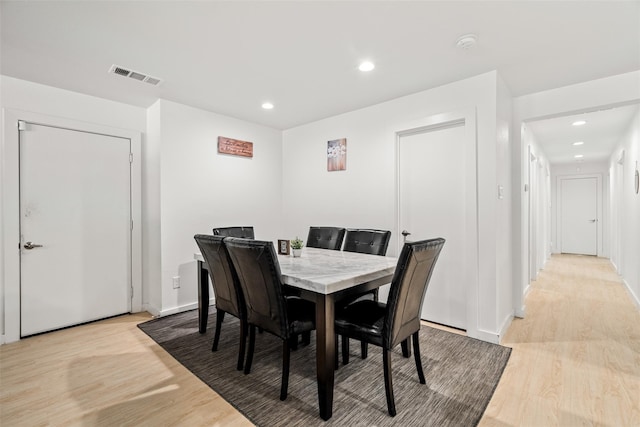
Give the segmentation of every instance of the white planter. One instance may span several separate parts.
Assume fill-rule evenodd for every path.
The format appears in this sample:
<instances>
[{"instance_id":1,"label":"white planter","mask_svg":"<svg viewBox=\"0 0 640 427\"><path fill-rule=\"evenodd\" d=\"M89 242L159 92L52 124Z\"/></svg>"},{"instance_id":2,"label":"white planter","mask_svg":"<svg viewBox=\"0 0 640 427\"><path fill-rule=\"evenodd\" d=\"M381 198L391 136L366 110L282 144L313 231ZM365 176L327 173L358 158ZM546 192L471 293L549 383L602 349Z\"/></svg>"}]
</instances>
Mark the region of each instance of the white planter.
<instances>
[{"instance_id":1,"label":"white planter","mask_svg":"<svg viewBox=\"0 0 640 427\"><path fill-rule=\"evenodd\" d=\"M300 257L302 252L302 249L291 249L293 257Z\"/></svg>"}]
</instances>

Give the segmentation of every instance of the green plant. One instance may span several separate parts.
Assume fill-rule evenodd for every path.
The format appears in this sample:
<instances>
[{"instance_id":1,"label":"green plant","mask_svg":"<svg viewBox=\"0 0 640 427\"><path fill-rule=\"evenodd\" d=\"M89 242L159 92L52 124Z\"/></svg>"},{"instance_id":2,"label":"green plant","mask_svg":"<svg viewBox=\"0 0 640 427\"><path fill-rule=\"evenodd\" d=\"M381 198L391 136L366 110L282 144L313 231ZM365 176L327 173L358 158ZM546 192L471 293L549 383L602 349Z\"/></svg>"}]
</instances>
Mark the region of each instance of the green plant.
<instances>
[{"instance_id":1,"label":"green plant","mask_svg":"<svg viewBox=\"0 0 640 427\"><path fill-rule=\"evenodd\" d=\"M291 240L290 244L292 249L302 249L303 245L304 242L296 236L296 238L292 240Z\"/></svg>"}]
</instances>

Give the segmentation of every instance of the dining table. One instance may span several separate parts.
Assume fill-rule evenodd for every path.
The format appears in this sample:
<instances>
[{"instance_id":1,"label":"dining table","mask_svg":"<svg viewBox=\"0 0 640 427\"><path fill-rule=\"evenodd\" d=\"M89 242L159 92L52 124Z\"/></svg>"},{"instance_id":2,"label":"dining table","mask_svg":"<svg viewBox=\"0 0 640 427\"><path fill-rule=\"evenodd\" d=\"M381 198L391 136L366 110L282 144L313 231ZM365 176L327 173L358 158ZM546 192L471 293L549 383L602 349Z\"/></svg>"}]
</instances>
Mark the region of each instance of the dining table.
<instances>
[{"instance_id":1,"label":"dining table","mask_svg":"<svg viewBox=\"0 0 640 427\"><path fill-rule=\"evenodd\" d=\"M334 374L336 351L334 326L335 303L346 298L373 290L391 282L398 258L350 252L304 247L300 258L289 255L278 255L283 285L288 287L289 292L315 303L316 333L316 367L319 409L320 417L324 420L331 419L333 408ZM194 257L198 262L198 297L199 329L200 333L206 333L209 304L209 278L205 263L200 253L196 253Z\"/></svg>"}]
</instances>

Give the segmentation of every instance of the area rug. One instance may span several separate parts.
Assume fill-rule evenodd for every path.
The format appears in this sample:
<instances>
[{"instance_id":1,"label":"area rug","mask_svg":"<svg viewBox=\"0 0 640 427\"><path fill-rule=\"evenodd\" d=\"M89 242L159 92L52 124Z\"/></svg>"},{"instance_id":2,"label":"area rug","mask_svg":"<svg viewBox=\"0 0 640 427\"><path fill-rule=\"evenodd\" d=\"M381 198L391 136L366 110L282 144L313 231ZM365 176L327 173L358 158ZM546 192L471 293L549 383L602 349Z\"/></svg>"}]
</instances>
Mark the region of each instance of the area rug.
<instances>
[{"instance_id":1,"label":"area rug","mask_svg":"<svg viewBox=\"0 0 640 427\"><path fill-rule=\"evenodd\" d=\"M236 369L239 334L239 321L231 315L225 316L218 351L212 353L211 348L215 326L215 312L209 315L207 333L201 335L198 331L197 309L141 323L139 327L178 361L231 404L253 423L260 427L283 426L476 426L491 398L509 358L511 349L424 326L420 330L420 345L426 385L419 384L413 356L403 359L399 345L392 355L392 375L397 413L396 417L390 417L387 412L383 375L382 354L380 348L370 345L368 359L359 358L360 345L352 340L350 351L350 364L339 367L335 374L333 417L326 422L319 418L315 369L315 347L313 334L311 344L291 353L288 399L279 401L281 373L281 341L268 333L257 334L255 354L251 374L245 375Z\"/></svg>"}]
</instances>

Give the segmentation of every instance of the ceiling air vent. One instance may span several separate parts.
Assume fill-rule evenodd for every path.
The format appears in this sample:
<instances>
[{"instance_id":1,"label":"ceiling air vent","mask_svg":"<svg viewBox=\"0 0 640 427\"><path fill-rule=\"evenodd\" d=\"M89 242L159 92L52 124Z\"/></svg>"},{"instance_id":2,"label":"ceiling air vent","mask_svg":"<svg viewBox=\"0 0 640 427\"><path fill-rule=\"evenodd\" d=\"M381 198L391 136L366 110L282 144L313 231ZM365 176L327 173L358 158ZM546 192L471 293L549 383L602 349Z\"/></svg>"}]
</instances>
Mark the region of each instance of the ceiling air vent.
<instances>
[{"instance_id":1,"label":"ceiling air vent","mask_svg":"<svg viewBox=\"0 0 640 427\"><path fill-rule=\"evenodd\" d=\"M160 84L162 81L161 79L154 77L135 71L124 68L116 65L112 65L108 72L111 73L143 82L156 86Z\"/></svg>"}]
</instances>

